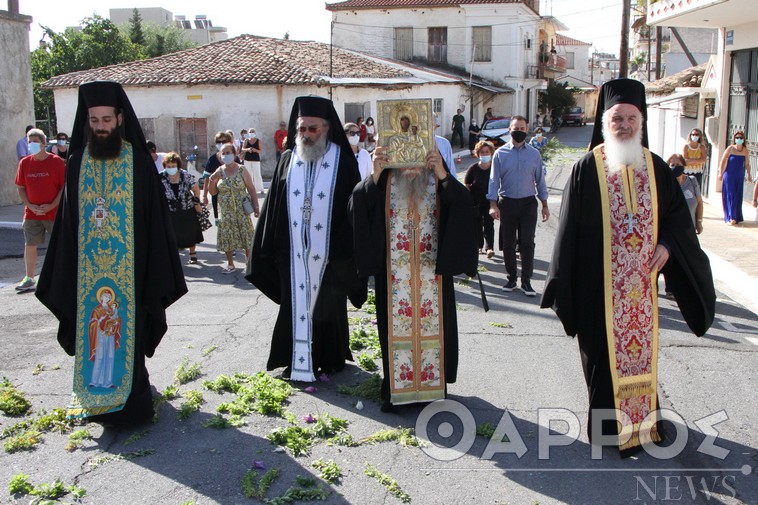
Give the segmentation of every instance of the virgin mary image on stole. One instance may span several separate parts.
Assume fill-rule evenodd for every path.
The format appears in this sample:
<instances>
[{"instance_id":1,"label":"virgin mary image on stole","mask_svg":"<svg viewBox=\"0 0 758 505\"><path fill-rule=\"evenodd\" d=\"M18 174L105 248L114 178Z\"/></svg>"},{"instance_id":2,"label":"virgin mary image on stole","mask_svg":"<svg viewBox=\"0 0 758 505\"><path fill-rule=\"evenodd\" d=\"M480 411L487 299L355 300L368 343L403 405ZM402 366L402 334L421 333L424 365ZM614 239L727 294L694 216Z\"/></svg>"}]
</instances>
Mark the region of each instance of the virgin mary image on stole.
<instances>
[{"instance_id":1,"label":"virgin mary image on stole","mask_svg":"<svg viewBox=\"0 0 758 505\"><path fill-rule=\"evenodd\" d=\"M102 287L97 291L96 298L99 303L92 309L89 325L89 360L93 362L93 366L89 388L114 388L113 377L115 351L120 347L121 329L121 318L118 313L118 306L113 290L108 287Z\"/></svg>"}]
</instances>

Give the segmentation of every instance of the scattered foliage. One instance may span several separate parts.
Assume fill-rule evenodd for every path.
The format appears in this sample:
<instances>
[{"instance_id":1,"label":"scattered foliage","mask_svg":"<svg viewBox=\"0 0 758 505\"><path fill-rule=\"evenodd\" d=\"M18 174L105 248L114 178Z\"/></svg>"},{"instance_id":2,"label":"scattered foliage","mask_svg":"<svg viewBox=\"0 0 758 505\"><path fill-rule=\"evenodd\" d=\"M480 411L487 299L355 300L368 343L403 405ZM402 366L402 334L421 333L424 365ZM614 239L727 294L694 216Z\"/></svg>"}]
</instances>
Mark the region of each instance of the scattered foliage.
<instances>
[{"instance_id":1,"label":"scattered foliage","mask_svg":"<svg viewBox=\"0 0 758 505\"><path fill-rule=\"evenodd\" d=\"M379 402L381 399L381 387L382 379L380 375L376 374L371 374L369 378L354 386L349 386L341 384L337 386L337 392L353 396L365 398Z\"/></svg>"},{"instance_id":2,"label":"scattered foliage","mask_svg":"<svg viewBox=\"0 0 758 505\"><path fill-rule=\"evenodd\" d=\"M496 427L490 423L484 423L477 425L476 431L476 435L481 436L487 439L491 439L495 432Z\"/></svg>"},{"instance_id":3,"label":"scattered foliage","mask_svg":"<svg viewBox=\"0 0 758 505\"><path fill-rule=\"evenodd\" d=\"M45 370L45 368L44 364L39 363L37 364L36 364L34 369L32 373L34 376L38 375Z\"/></svg>"},{"instance_id":4,"label":"scattered foliage","mask_svg":"<svg viewBox=\"0 0 758 505\"><path fill-rule=\"evenodd\" d=\"M489 324L494 327L499 328L509 328L513 327L508 323L498 322L491 321Z\"/></svg>"},{"instance_id":5,"label":"scattered foliage","mask_svg":"<svg viewBox=\"0 0 758 505\"><path fill-rule=\"evenodd\" d=\"M32 501L33 504L52 503L57 503L57 499L62 497L69 493L73 495L78 499L86 495L86 490L75 485L66 486L64 482L57 478L52 484L44 483L35 486L29 480L29 476L21 473L12 477L9 483L9 491L10 495L23 496L29 495L38 497Z\"/></svg>"},{"instance_id":6,"label":"scattered foliage","mask_svg":"<svg viewBox=\"0 0 758 505\"><path fill-rule=\"evenodd\" d=\"M202 350L201 354L203 357L207 357L209 355L219 347L216 345L212 345L207 347Z\"/></svg>"},{"instance_id":7,"label":"scattered foliage","mask_svg":"<svg viewBox=\"0 0 758 505\"><path fill-rule=\"evenodd\" d=\"M242 479L242 486L244 494L248 498L255 498L264 502L266 493L279 474L279 470L273 468L266 471L258 480L258 473L255 469L251 469L246 472Z\"/></svg>"},{"instance_id":8,"label":"scattered foliage","mask_svg":"<svg viewBox=\"0 0 758 505\"><path fill-rule=\"evenodd\" d=\"M334 417L327 413L316 417L316 421L312 429L313 433L318 437L323 439L333 437L346 430L348 423L345 419Z\"/></svg>"},{"instance_id":9,"label":"scattered foliage","mask_svg":"<svg viewBox=\"0 0 758 505\"><path fill-rule=\"evenodd\" d=\"M361 444L371 444L390 441L394 441L405 447L417 447L421 446L421 440L415 436L413 428L397 428L393 429L387 429L378 431L360 441Z\"/></svg>"},{"instance_id":10,"label":"scattered foliage","mask_svg":"<svg viewBox=\"0 0 758 505\"><path fill-rule=\"evenodd\" d=\"M376 468L370 464L367 463L363 473L375 479L386 488L389 492L403 503L411 503L411 498L409 494L402 490L397 481L390 476L381 472Z\"/></svg>"},{"instance_id":11,"label":"scattered foliage","mask_svg":"<svg viewBox=\"0 0 758 505\"><path fill-rule=\"evenodd\" d=\"M381 350L377 326L371 323L358 323L352 330L350 335L349 344L350 349L353 351L369 350L381 356Z\"/></svg>"},{"instance_id":12,"label":"scattered foliage","mask_svg":"<svg viewBox=\"0 0 758 505\"><path fill-rule=\"evenodd\" d=\"M232 376L220 375L213 381L203 381L203 387L219 394L226 391L234 393L236 397L233 401L220 404L216 410L221 413L227 413L241 417L245 416L254 411L264 415L283 415L285 401L292 393L292 387L285 381L273 378L265 372L260 372L254 375L237 373Z\"/></svg>"},{"instance_id":13,"label":"scattered foliage","mask_svg":"<svg viewBox=\"0 0 758 505\"><path fill-rule=\"evenodd\" d=\"M375 361L374 358L367 354L363 353L358 356L357 361L359 366L364 370L371 372L378 370L378 366Z\"/></svg>"},{"instance_id":14,"label":"scattered foliage","mask_svg":"<svg viewBox=\"0 0 758 505\"><path fill-rule=\"evenodd\" d=\"M318 484L314 477L310 477L296 476L296 485L289 488L282 495L267 501L272 505L283 505L293 503L299 501L323 501L327 499L330 493L323 489L322 484Z\"/></svg>"},{"instance_id":15,"label":"scattered foliage","mask_svg":"<svg viewBox=\"0 0 758 505\"><path fill-rule=\"evenodd\" d=\"M91 459L88 463L92 470L106 463L114 461L129 461L137 458L151 455L157 452L153 449L144 449L127 453L118 454L103 456L98 456Z\"/></svg>"},{"instance_id":16,"label":"scattered foliage","mask_svg":"<svg viewBox=\"0 0 758 505\"><path fill-rule=\"evenodd\" d=\"M3 377L2 381L0 381L0 410L7 415L14 416L24 415L31 407L31 402L25 398L25 394L14 386L9 379Z\"/></svg>"},{"instance_id":17,"label":"scattered foliage","mask_svg":"<svg viewBox=\"0 0 758 505\"><path fill-rule=\"evenodd\" d=\"M55 431L61 434L71 429L74 422L66 418L64 409L55 409L50 415L43 410L36 418L29 420L19 422L3 430L0 435L0 439L5 439L4 446L5 451L9 453L25 450L32 450L37 444L41 442L43 433Z\"/></svg>"},{"instance_id":18,"label":"scattered foliage","mask_svg":"<svg viewBox=\"0 0 758 505\"><path fill-rule=\"evenodd\" d=\"M275 428L267 437L271 442L277 445L286 447L291 450L294 456L300 456L308 453L313 442L313 434L309 429L294 425L291 425L284 428Z\"/></svg>"},{"instance_id":19,"label":"scattered foliage","mask_svg":"<svg viewBox=\"0 0 758 505\"><path fill-rule=\"evenodd\" d=\"M190 382L201 376L201 364L197 362L191 363L188 357L185 357L175 372L175 380L180 385Z\"/></svg>"},{"instance_id":20,"label":"scattered foliage","mask_svg":"<svg viewBox=\"0 0 758 505\"><path fill-rule=\"evenodd\" d=\"M147 429L142 431L134 433L126 439L123 443L124 447L125 446L129 445L139 440L149 433L150 433L151 429Z\"/></svg>"},{"instance_id":21,"label":"scattered foliage","mask_svg":"<svg viewBox=\"0 0 758 505\"><path fill-rule=\"evenodd\" d=\"M92 439L91 433L86 429L79 429L71 433L68 437L68 442L65 447L65 451L72 452L81 446L84 441Z\"/></svg>"},{"instance_id":22,"label":"scattered foliage","mask_svg":"<svg viewBox=\"0 0 758 505\"><path fill-rule=\"evenodd\" d=\"M202 403L204 402L202 393L195 390L190 390L181 395L187 400L180 405L178 416L179 420L186 420L195 412L199 410Z\"/></svg>"},{"instance_id":23,"label":"scattered foliage","mask_svg":"<svg viewBox=\"0 0 758 505\"><path fill-rule=\"evenodd\" d=\"M343 476L340 467L332 460L325 461L321 458L312 462L312 466L316 469L320 471L319 477L329 483L333 484L338 481Z\"/></svg>"}]
</instances>

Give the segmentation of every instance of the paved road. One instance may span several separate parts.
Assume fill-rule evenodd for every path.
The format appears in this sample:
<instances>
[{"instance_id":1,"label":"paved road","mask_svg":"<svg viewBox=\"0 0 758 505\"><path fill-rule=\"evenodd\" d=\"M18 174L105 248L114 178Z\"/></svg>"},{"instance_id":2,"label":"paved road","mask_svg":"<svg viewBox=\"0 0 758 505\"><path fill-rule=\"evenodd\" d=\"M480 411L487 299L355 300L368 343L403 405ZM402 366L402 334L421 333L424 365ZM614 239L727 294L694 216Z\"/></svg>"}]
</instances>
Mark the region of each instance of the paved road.
<instances>
[{"instance_id":1,"label":"paved road","mask_svg":"<svg viewBox=\"0 0 758 505\"><path fill-rule=\"evenodd\" d=\"M213 229L199 250L200 264L184 266L190 293L168 310L169 330L155 357L147 361L152 383L161 391L174 381L174 372L185 357L202 365L202 377L179 388L202 390L206 403L188 420L177 419L181 398L161 406L157 424L118 432L87 425L93 437L72 453L64 450L68 436L49 432L35 451L0 455L0 488L21 471L35 483L60 480L86 488L85 504L232 504L252 502L242 494L241 479L256 461L281 472L266 497L282 495L298 475L317 474L310 463L317 458L333 459L345 474L338 484L324 486L330 493L327 503L384 504L401 502L363 472L368 462L393 478L415 503L496 504L758 503L758 436L755 431L757 350L758 327L756 315L725 298L719 298L717 323L703 339L689 335L673 302L661 298L660 402L684 419L678 441L687 441L678 457L660 460L646 454L622 461L614 450L604 449L595 460L585 434L587 400L576 343L565 335L552 312L538 309L538 299L499 290L505 280L501 255L481 260L482 276L492 310L484 313L474 283L459 278L456 288L461 348L459 381L449 387L449 396L470 411L476 423L502 424L512 444L494 445L478 436L470 449L449 462L430 456L424 450L391 442L350 448L317 444L306 457L276 451L265 437L273 428L286 426L284 419L250 414L247 426L220 430L201 427L229 397L201 389L200 382L223 373L263 371L277 308L239 274L222 276L223 256L215 250ZM31 295L16 295L11 286L0 288L0 359L3 374L29 395L35 412L67 405L74 362L55 343L56 322ZM365 409L356 409L356 398L336 393L338 384L354 384L368 374L351 365L328 382L318 383L316 393L306 393L299 383L287 407L298 418L326 413L349 420L349 431L357 440L383 429L415 426L423 408L405 406L398 415L381 413L376 403L363 399ZM430 421L428 435L449 447L465 439L467 424L449 413L440 413ZM541 292L557 223L555 216L546 224L538 224L534 288ZM572 156L557 160L549 169L550 205L555 215ZM717 427L716 444L729 452L723 459L702 452L704 417L727 416ZM542 454L548 443L570 442L558 435L579 424L577 441ZM589 128L566 127L557 134L562 139L588 132ZM0 260L0 282L15 265L19 259ZM29 498L14 499L0 489L0 503L29 503ZM0 416L3 429L20 420ZM472 160L463 158L460 169Z\"/></svg>"}]
</instances>

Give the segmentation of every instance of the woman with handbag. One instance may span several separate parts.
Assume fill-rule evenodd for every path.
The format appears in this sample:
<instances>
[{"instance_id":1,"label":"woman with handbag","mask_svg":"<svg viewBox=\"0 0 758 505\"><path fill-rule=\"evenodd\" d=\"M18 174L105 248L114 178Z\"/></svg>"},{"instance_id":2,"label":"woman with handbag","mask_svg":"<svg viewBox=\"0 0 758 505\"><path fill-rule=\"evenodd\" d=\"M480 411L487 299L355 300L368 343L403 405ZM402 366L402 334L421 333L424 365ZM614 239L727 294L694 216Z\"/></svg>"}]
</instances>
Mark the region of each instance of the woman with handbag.
<instances>
[{"instance_id":1,"label":"woman with handbag","mask_svg":"<svg viewBox=\"0 0 758 505\"><path fill-rule=\"evenodd\" d=\"M235 272L234 251L242 248L245 252L245 264L249 255L249 249L252 241L254 230L249 214L253 213L256 219L259 215L259 206L256 189L248 172L235 159L235 149L231 143L226 143L221 148L220 153L223 164L209 177L209 190L212 194L217 193L220 217L217 236L217 250L225 252L228 264L221 273L228 274Z\"/></svg>"},{"instance_id":2,"label":"woman with handbag","mask_svg":"<svg viewBox=\"0 0 758 505\"><path fill-rule=\"evenodd\" d=\"M204 241L198 216L202 214L203 209L199 200L200 193L198 185L194 177L181 167L181 157L175 152L169 152L163 156L162 164L164 169L159 175L164 188L177 245L180 249L189 248L189 264L197 264L196 244Z\"/></svg>"}]
</instances>

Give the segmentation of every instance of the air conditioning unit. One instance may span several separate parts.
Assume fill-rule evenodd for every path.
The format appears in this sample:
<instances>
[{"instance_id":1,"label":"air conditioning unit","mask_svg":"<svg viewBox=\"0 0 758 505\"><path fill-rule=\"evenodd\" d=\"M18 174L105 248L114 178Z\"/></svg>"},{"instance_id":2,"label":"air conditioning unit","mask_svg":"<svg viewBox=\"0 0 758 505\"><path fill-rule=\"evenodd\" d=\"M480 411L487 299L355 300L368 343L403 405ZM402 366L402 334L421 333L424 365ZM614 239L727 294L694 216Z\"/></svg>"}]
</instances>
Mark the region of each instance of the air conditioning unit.
<instances>
[{"instance_id":1,"label":"air conditioning unit","mask_svg":"<svg viewBox=\"0 0 758 505\"><path fill-rule=\"evenodd\" d=\"M717 143L718 139L719 127L719 116L710 116L705 118L704 132L709 143L713 144Z\"/></svg>"}]
</instances>

